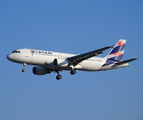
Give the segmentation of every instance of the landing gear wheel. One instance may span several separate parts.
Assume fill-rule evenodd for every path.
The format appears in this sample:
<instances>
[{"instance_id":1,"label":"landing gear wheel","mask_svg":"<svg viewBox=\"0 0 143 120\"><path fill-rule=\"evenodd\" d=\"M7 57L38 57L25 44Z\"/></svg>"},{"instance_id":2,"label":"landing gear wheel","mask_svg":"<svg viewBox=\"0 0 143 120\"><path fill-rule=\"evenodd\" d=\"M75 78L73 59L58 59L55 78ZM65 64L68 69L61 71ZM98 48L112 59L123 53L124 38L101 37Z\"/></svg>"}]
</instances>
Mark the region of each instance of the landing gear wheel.
<instances>
[{"instance_id":1,"label":"landing gear wheel","mask_svg":"<svg viewBox=\"0 0 143 120\"><path fill-rule=\"evenodd\" d=\"M59 76L59 71L56 71L58 75L56 77L57 80L59 80L63 77L60 75Z\"/></svg>"},{"instance_id":2,"label":"landing gear wheel","mask_svg":"<svg viewBox=\"0 0 143 120\"><path fill-rule=\"evenodd\" d=\"M22 72L25 72L27 70L23 69L22 68Z\"/></svg>"},{"instance_id":3,"label":"landing gear wheel","mask_svg":"<svg viewBox=\"0 0 143 120\"><path fill-rule=\"evenodd\" d=\"M58 80L59 80L63 77L61 75L57 75L56 78Z\"/></svg>"},{"instance_id":4,"label":"landing gear wheel","mask_svg":"<svg viewBox=\"0 0 143 120\"><path fill-rule=\"evenodd\" d=\"M70 71L71 75L72 75L76 74L76 70L72 70Z\"/></svg>"}]
</instances>

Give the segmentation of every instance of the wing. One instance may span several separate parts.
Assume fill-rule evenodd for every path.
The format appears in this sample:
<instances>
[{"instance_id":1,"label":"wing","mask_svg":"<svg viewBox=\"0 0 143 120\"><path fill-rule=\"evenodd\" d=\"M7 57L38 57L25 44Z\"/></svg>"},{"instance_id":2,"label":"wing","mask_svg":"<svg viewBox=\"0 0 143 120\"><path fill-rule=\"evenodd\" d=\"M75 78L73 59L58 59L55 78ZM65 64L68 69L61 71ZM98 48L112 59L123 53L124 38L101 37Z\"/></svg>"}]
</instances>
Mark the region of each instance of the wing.
<instances>
[{"instance_id":1,"label":"wing","mask_svg":"<svg viewBox=\"0 0 143 120\"><path fill-rule=\"evenodd\" d=\"M97 55L103 53L102 51L103 51L112 47L113 46L109 46L96 50L86 53L79 55L67 58L67 59L69 63L69 65L71 65L75 66L81 62L87 59Z\"/></svg>"}]
</instances>

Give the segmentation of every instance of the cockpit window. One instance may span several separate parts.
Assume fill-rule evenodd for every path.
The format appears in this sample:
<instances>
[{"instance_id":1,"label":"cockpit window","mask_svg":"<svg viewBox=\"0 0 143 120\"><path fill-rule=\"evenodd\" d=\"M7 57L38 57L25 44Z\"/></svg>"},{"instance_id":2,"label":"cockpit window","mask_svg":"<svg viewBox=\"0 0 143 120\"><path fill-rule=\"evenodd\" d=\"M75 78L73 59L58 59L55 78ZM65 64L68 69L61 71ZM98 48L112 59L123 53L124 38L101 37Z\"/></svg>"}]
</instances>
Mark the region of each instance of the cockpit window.
<instances>
[{"instance_id":1,"label":"cockpit window","mask_svg":"<svg viewBox=\"0 0 143 120\"><path fill-rule=\"evenodd\" d=\"M16 53L16 51L11 52L14 53Z\"/></svg>"},{"instance_id":2,"label":"cockpit window","mask_svg":"<svg viewBox=\"0 0 143 120\"><path fill-rule=\"evenodd\" d=\"M11 53L20 53L20 51L14 51Z\"/></svg>"}]
</instances>

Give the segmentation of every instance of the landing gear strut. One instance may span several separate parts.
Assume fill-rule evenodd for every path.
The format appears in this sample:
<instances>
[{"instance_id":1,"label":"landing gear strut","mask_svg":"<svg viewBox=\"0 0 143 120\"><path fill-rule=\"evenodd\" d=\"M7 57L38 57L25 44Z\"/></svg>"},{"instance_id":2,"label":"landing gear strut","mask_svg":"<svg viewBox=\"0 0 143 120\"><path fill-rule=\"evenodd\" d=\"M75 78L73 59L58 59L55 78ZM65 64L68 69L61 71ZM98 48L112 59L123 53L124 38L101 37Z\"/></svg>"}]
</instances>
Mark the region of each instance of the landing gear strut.
<instances>
[{"instance_id":1,"label":"landing gear strut","mask_svg":"<svg viewBox=\"0 0 143 120\"><path fill-rule=\"evenodd\" d=\"M72 75L76 74L76 70L75 70L73 65L70 65L71 69L70 74Z\"/></svg>"},{"instance_id":2,"label":"landing gear strut","mask_svg":"<svg viewBox=\"0 0 143 120\"><path fill-rule=\"evenodd\" d=\"M26 63L23 63L23 67L22 72L23 72L27 71L25 69Z\"/></svg>"},{"instance_id":3,"label":"landing gear strut","mask_svg":"<svg viewBox=\"0 0 143 120\"><path fill-rule=\"evenodd\" d=\"M57 80L59 80L63 77L60 75L59 76L59 71L56 71L58 74L56 77Z\"/></svg>"}]
</instances>

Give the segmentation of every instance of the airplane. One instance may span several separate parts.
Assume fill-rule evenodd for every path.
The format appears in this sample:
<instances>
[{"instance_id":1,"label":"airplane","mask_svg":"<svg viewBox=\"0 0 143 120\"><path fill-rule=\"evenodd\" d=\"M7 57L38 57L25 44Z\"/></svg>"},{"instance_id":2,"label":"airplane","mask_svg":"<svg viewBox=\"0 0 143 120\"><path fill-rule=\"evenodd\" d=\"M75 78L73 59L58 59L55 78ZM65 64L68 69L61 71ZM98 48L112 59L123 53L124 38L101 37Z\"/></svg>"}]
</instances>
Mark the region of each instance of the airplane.
<instances>
[{"instance_id":1,"label":"airplane","mask_svg":"<svg viewBox=\"0 0 143 120\"><path fill-rule=\"evenodd\" d=\"M120 39L115 46L108 46L89 52L82 54L77 55L75 54L71 54L56 52L40 50L30 49L19 49L15 50L11 53L7 55L7 59L13 62L23 64L23 67L22 72L25 72L25 66L28 65L35 65L35 67L33 67L33 74L38 75L42 75L49 74L52 72L56 72L58 75L56 77L57 80L59 80L63 77L59 74L59 71L66 70L70 71L71 75L77 74L76 73L77 70L86 71L102 71L120 68L129 66L129 62L136 60L138 59L136 58L134 58L122 61L123 56L125 47L126 41L125 39ZM103 53L104 50L110 49L108 48L112 48L112 49L107 56L102 58L100 57L94 57L97 56L101 56L99 55Z\"/></svg>"}]
</instances>

